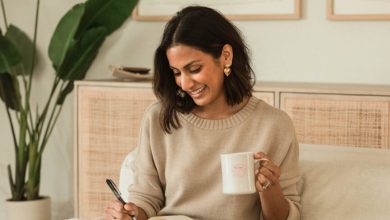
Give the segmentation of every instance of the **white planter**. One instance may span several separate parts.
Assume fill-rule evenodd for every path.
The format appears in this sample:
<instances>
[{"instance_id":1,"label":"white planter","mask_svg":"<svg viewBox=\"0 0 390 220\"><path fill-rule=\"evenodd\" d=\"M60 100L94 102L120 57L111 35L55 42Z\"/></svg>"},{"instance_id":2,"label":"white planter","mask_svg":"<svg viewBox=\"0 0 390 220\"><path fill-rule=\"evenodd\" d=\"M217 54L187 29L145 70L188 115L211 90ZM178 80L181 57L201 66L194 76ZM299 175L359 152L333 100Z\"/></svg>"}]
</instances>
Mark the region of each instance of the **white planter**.
<instances>
[{"instance_id":1,"label":"white planter","mask_svg":"<svg viewBox=\"0 0 390 220\"><path fill-rule=\"evenodd\" d=\"M24 219L33 220L51 220L51 202L50 197L42 197L44 198L38 200L24 201L6 201L6 212L7 220L20 220Z\"/></svg>"}]
</instances>

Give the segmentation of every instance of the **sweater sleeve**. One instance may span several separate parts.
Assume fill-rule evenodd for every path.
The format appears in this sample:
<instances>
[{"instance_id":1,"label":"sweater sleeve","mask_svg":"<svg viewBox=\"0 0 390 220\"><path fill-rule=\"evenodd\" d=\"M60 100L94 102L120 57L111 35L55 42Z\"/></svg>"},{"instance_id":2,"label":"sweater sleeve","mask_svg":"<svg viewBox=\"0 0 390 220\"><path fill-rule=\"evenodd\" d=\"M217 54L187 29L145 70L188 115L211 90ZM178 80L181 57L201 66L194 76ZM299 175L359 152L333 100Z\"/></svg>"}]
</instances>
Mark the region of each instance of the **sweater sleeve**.
<instances>
[{"instance_id":1,"label":"sweater sleeve","mask_svg":"<svg viewBox=\"0 0 390 220\"><path fill-rule=\"evenodd\" d=\"M289 204L289 213L288 220L300 220L300 209L301 211L300 196L298 190L298 183L300 179L299 166L299 145L295 137L294 138L285 157L280 166L282 174L280 178L280 184L284 195Z\"/></svg>"},{"instance_id":2,"label":"sweater sleeve","mask_svg":"<svg viewBox=\"0 0 390 220\"><path fill-rule=\"evenodd\" d=\"M132 165L134 173L134 183L129 186L129 201L136 204L136 205L144 210L148 217L155 216L162 207L164 203L164 196L161 184L154 161L150 144L150 132L148 120L144 118L141 125L139 145L137 148L137 156Z\"/></svg>"}]
</instances>

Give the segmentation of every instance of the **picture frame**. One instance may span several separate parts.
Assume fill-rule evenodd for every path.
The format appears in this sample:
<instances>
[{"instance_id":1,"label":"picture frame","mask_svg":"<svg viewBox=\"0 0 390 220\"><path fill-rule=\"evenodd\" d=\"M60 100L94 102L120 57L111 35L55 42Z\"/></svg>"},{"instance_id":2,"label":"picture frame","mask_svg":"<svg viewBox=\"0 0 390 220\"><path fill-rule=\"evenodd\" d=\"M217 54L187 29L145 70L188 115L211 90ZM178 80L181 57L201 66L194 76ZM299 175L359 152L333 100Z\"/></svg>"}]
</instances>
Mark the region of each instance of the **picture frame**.
<instances>
[{"instance_id":1,"label":"picture frame","mask_svg":"<svg viewBox=\"0 0 390 220\"><path fill-rule=\"evenodd\" d=\"M390 20L390 0L375 1L371 0L327 0L327 16L329 20Z\"/></svg>"},{"instance_id":2,"label":"picture frame","mask_svg":"<svg viewBox=\"0 0 390 220\"><path fill-rule=\"evenodd\" d=\"M189 5L201 5L213 8L219 11L229 19L234 20L292 20L301 18L301 4L302 0L196 0L139 0L138 4L134 11L133 16L134 19L140 21L167 21L178 11L182 8Z\"/></svg>"}]
</instances>

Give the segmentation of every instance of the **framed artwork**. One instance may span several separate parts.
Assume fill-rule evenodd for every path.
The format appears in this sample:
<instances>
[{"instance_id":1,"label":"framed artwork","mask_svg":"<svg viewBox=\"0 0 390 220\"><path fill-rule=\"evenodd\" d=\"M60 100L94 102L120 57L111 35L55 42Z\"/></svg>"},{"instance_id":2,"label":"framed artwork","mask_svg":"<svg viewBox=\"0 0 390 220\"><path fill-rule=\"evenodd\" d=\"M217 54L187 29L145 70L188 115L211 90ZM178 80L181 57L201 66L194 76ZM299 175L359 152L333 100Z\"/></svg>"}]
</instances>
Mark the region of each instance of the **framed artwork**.
<instances>
[{"instance_id":1,"label":"framed artwork","mask_svg":"<svg viewBox=\"0 0 390 220\"><path fill-rule=\"evenodd\" d=\"M139 20L153 21L168 20L178 11L183 8L190 5L200 5L214 8L222 13L230 19L235 20L272 20L295 19L300 19L301 15L301 0L139 0L138 4L133 15L134 19Z\"/></svg>"},{"instance_id":2,"label":"framed artwork","mask_svg":"<svg viewBox=\"0 0 390 220\"><path fill-rule=\"evenodd\" d=\"M390 0L327 0L327 13L328 19L333 20L390 20Z\"/></svg>"}]
</instances>

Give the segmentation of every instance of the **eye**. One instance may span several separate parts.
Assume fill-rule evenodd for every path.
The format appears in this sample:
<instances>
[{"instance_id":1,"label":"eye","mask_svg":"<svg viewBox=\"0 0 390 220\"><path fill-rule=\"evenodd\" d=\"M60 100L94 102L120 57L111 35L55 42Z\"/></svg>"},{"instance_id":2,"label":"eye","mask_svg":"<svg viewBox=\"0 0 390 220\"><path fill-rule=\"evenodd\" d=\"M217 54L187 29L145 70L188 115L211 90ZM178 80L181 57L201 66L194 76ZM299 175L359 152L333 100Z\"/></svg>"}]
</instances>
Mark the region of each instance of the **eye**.
<instances>
[{"instance_id":1,"label":"eye","mask_svg":"<svg viewBox=\"0 0 390 220\"><path fill-rule=\"evenodd\" d=\"M202 69L201 66L195 66L190 68L190 73L199 73L201 70Z\"/></svg>"},{"instance_id":2,"label":"eye","mask_svg":"<svg viewBox=\"0 0 390 220\"><path fill-rule=\"evenodd\" d=\"M180 71L173 69L172 70L174 76L179 76L180 75Z\"/></svg>"}]
</instances>

